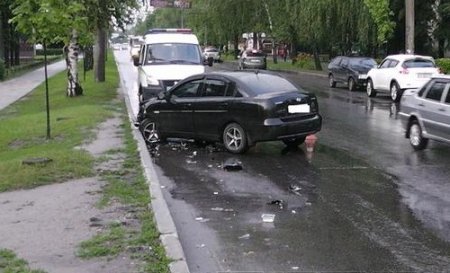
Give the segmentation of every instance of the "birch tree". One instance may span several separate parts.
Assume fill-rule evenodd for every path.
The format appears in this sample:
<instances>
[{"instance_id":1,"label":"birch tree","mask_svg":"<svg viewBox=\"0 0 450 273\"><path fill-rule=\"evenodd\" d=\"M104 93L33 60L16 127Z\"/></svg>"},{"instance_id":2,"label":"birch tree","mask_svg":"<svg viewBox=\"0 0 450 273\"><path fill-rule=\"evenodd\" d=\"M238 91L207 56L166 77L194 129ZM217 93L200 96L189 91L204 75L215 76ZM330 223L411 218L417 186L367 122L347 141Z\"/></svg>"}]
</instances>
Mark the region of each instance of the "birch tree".
<instances>
[{"instance_id":1,"label":"birch tree","mask_svg":"<svg viewBox=\"0 0 450 273\"><path fill-rule=\"evenodd\" d=\"M44 43L57 42L61 41L65 43L68 82L67 87L67 96L72 97L82 95L83 90L78 81L78 67L77 65L79 53L79 36L82 30L87 30L87 17L84 15L86 10L83 5L75 0L17 0L13 7L13 18L10 20L15 23L17 29L22 33L26 34L30 41Z\"/></svg>"}]
</instances>

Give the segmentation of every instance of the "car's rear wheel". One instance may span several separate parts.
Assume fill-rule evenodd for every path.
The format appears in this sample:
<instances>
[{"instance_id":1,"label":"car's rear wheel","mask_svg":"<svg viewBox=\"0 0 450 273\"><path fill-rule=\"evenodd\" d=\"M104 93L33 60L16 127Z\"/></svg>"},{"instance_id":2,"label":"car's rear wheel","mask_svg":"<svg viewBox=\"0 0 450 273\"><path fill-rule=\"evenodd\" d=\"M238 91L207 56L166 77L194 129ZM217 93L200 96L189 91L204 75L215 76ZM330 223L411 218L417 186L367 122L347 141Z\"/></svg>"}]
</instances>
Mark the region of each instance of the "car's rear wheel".
<instances>
[{"instance_id":1,"label":"car's rear wheel","mask_svg":"<svg viewBox=\"0 0 450 273\"><path fill-rule=\"evenodd\" d=\"M422 129L418 121L414 120L410 122L409 129L409 138L411 146L416 150L421 150L425 149L428 143L428 139L423 137L423 134Z\"/></svg>"},{"instance_id":2,"label":"car's rear wheel","mask_svg":"<svg viewBox=\"0 0 450 273\"><path fill-rule=\"evenodd\" d=\"M336 80L335 82L334 77L331 73L329 76L329 85L331 88L335 88L336 86Z\"/></svg>"},{"instance_id":3,"label":"car's rear wheel","mask_svg":"<svg viewBox=\"0 0 450 273\"><path fill-rule=\"evenodd\" d=\"M307 137L299 137L295 138L291 138L285 139L282 140L285 145L289 147L294 147L299 146L299 145L304 143L306 138Z\"/></svg>"},{"instance_id":4,"label":"car's rear wheel","mask_svg":"<svg viewBox=\"0 0 450 273\"><path fill-rule=\"evenodd\" d=\"M348 87L349 91L353 92L354 91L356 90L356 83L354 79L352 78L354 77L350 77L348 80Z\"/></svg>"},{"instance_id":5,"label":"car's rear wheel","mask_svg":"<svg viewBox=\"0 0 450 273\"><path fill-rule=\"evenodd\" d=\"M225 128L223 132L223 143L225 147L229 152L238 154L239 153L244 153L248 148L247 136L244 130L239 124L235 123L229 123Z\"/></svg>"},{"instance_id":6,"label":"car's rear wheel","mask_svg":"<svg viewBox=\"0 0 450 273\"><path fill-rule=\"evenodd\" d=\"M149 119L144 119L141 123L139 127L139 128L146 143L150 144L158 142L161 140L158 128L157 123Z\"/></svg>"},{"instance_id":7,"label":"car's rear wheel","mask_svg":"<svg viewBox=\"0 0 450 273\"><path fill-rule=\"evenodd\" d=\"M402 92L402 90L401 90L396 82L394 82L391 84L390 91L392 101L397 102L399 102L401 98Z\"/></svg>"},{"instance_id":8,"label":"car's rear wheel","mask_svg":"<svg viewBox=\"0 0 450 273\"><path fill-rule=\"evenodd\" d=\"M368 96L371 97L375 97L377 92L375 90L373 84L373 82L370 78L367 83L366 91Z\"/></svg>"}]
</instances>

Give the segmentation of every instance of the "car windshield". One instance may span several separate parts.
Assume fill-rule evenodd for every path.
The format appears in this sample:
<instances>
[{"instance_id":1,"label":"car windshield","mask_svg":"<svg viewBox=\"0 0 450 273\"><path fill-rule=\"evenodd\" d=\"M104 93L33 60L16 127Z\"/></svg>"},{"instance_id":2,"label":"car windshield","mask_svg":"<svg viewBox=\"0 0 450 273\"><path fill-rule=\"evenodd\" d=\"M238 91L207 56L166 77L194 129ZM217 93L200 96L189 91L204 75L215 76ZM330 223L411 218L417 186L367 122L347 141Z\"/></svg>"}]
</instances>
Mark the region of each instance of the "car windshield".
<instances>
[{"instance_id":1,"label":"car windshield","mask_svg":"<svg viewBox=\"0 0 450 273\"><path fill-rule=\"evenodd\" d=\"M219 51L215 48L208 48L210 49L205 49L205 52L217 52Z\"/></svg>"},{"instance_id":2,"label":"car windshield","mask_svg":"<svg viewBox=\"0 0 450 273\"><path fill-rule=\"evenodd\" d=\"M408 60L404 62L403 67L408 68L416 68L435 67L435 65L433 61L428 59L424 59L418 58L416 59Z\"/></svg>"},{"instance_id":3,"label":"car windshield","mask_svg":"<svg viewBox=\"0 0 450 273\"><path fill-rule=\"evenodd\" d=\"M169 63L174 64L201 64L201 57L198 45L193 44L175 43L166 43L162 44L152 44L147 46L147 51L145 63L148 64L165 64Z\"/></svg>"},{"instance_id":4,"label":"car windshield","mask_svg":"<svg viewBox=\"0 0 450 273\"><path fill-rule=\"evenodd\" d=\"M374 59L370 58L358 58L356 59L351 59L350 61L350 65L353 67L370 68L371 68L377 65L376 61Z\"/></svg>"},{"instance_id":5,"label":"car windshield","mask_svg":"<svg viewBox=\"0 0 450 273\"><path fill-rule=\"evenodd\" d=\"M258 74L249 73L241 78L241 79L256 96L261 95L272 93L282 93L287 92L296 91L299 89L287 80L281 77L273 75L260 73Z\"/></svg>"}]
</instances>

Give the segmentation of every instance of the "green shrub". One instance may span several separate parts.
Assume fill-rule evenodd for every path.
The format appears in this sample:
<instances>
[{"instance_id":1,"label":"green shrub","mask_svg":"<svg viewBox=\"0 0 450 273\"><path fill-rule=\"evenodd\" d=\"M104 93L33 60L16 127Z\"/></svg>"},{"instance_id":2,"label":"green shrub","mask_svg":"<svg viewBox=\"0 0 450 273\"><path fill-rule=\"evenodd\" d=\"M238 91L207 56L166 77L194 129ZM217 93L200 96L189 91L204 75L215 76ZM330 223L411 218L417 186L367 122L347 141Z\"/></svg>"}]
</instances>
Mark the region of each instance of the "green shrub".
<instances>
[{"instance_id":1,"label":"green shrub","mask_svg":"<svg viewBox=\"0 0 450 273\"><path fill-rule=\"evenodd\" d=\"M314 58L311 54L309 54L301 52L302 53L297 54L297 55L292 61L295 66L302 69L314 70L315 69Z\"/></svg>"},{"instance_id":2,"label":"green shrub","mask_svg":"<svg viewBox=\"0 0 450 273\"><path fill-rule=\"evenodd\" d=\"M63 50L58 48L47 48L47 56L56 55L61 55L63 54ZM42 50L36 50L36 55L44 55L44 51Z\"/></svg>"},{"instance_id":3,"label":"green shrub","mask_svg":"<svg viewBox=\"0 0 450 273\"><path fill-rule=\"evenodd\" d=\"M449 74L450 72L450 58L440 58L442 59L437 59L436 62L437 66L441 69L442 73Z\"/></svg>"},{"instance_id":4,"label":"green shrub","mask_svg":"<svg viewBox=\"0 0 450 273\"><path fill-rule=\"evenodd\" d=\"M3 59L0 58L0 80L4 80L6 75L5 74L6 70L5 69L5 64L3 60Z\"/></svg>"}]
</instances>

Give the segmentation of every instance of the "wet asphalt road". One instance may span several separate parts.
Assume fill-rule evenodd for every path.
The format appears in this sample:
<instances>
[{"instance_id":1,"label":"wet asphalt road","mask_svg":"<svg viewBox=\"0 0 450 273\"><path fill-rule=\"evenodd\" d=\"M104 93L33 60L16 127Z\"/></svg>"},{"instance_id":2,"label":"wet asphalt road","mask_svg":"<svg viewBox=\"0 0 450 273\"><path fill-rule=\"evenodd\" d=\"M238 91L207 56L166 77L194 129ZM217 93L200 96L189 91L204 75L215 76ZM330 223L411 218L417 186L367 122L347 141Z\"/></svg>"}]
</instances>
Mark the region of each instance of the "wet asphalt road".
<instances>
[{"instance_id":1,"label":"wet asphalt road","mask_svg":"<svg viewBox=\"0 0 450 273\"><path fill-rule=\"evenodd\" d=\"M175 221L191 272L243 271L264 272L309 271L383 271L450 272L450 146L432 142L426 151L414 152L405 138L393 104L386 98L368 99L364 92L349 92L345 87L332 89L327 87L327 78L308 75L284 74L306 90L315 93L319 100L320 111L324 119L323 129L318 135L318 145L312 154L305 153L303 145L296 150L288 150L280 142L260 143L244 155L232 155L209 146L197 146L193 143L177 142L159 146L155 160L165 195ZM116 53L121 74L132 97L136 96L136 73L125 51ZM222 168L228 160L242 161L243 170L230 172ZM274 223L263 223L260 215L269 213L275 215ZM230 64L218 64L213 69L230 69Z\"/></svg>"}]
</instances>

